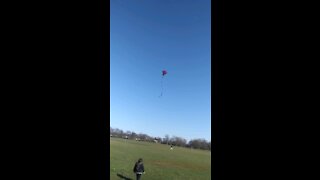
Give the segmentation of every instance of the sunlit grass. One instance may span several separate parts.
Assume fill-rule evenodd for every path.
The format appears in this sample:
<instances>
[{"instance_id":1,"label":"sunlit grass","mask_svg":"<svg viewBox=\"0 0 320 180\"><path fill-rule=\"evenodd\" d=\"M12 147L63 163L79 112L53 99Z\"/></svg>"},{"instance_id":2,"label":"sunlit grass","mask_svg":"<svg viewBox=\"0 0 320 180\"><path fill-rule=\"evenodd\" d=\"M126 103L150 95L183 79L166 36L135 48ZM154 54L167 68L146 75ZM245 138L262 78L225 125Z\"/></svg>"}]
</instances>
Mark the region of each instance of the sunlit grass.
<instances>
[{"instance_id":1,"label":"sunlit grass","mask_svg":"<svg viewBox=\"0 0 320 180\"><path fill-rule=\"evenodd\" d=\"M179 147L175 147L172 151L167 145L129 140L114 138L110 138L110 180L122 179L116 175L119 174L128 178L135 179L135 175L133 172L133 167L138 158L143 158L146 174L143 175L142 179L163 180L163 179L178 180L211 180L211 152L209 151L191 149Z\"/></svg>"}]
</instances>

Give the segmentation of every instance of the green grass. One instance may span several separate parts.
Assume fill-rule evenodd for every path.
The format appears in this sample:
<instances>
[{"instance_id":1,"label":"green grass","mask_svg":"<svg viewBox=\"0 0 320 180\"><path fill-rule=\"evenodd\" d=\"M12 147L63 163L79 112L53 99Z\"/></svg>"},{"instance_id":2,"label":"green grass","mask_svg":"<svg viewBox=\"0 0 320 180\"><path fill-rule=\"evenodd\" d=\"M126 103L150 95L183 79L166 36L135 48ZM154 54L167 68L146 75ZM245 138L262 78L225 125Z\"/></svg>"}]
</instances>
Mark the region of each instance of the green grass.
<instances>
[{"instance_id":1,"label":"green grass","mask_svg":"<svg viewBox=\"0 0 320 180\"><path fill-rule=\"evenodd\" d=\"M135 179L135 175L133 172L133 167L138 158L143 158L146 174L142 175L142 179L151 180L162 180L166 179L175 180L211 180L211 151L197 150L179 147L175 147L172 151L168 145L144 142L139 142L132 140L128 140L116 138L110 138L110 179L115 180L122 179L116 175L119 174L128 178Z\"/></svg>"}]
</instances>

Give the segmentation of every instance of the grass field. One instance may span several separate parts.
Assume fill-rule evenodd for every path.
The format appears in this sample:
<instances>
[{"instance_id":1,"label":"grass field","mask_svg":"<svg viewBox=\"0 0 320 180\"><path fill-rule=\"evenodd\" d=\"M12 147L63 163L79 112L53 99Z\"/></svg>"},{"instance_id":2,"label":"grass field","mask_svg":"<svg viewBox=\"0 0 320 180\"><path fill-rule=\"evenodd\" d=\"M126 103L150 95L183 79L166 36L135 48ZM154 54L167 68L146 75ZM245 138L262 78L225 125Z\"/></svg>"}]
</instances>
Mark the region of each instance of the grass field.
<instances>
[{"instance_id":1,"label":"grass field","mask_svg":"<svg viewBox=\"0 0 320 180\"><path fill-rule=\"evenodd\" d=\"M133 167L138 158L143 158L146 174L142 175L142 180L211 180L211 151L197 150L179 147L175 147L172 151L168 145L144 142L140 142L132 140L128 140L117 138L110 138L110 180L127 179L135 179L135 175L133 172Z\"/></svg>"}]
</instances>

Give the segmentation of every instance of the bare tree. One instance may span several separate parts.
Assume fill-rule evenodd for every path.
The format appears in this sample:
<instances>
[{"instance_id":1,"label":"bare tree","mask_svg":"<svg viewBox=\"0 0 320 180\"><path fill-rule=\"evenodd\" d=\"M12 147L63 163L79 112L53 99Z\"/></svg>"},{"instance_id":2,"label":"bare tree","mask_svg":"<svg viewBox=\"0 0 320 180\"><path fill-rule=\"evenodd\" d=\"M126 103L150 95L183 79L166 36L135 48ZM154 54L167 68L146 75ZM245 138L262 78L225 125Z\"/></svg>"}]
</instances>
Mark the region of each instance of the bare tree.
<instances>
[{"instance_id":1,"label":"bare tree","mask_svg":"<svg viewBox=\"0 0 320 180\"><path fill-rule=\"evenodd\" d=\"M204 139L193 139L195 140L190 140L189 142L189 146L193 148L207 150L211 150L211 142L208 142Z\"/></svg>"},{"instance_id":2,"label":"bare tree","mask_svg":"<svg viewBox=\"0 0 320 180\"><path fill-rule=\"evenodd\" d=\"M134 132L132 132L130 136L131 139L135 139L137 136L138 135Z\"/></svg>"},{"instance_id":3,"label":"bare tree","mask_svg":"<svg viewBox=\"0 0 320 180\"><path fill-rule=\"evenodd\" d=\"M170 136L167 134L166 133L164 140L163 141L167 144L169 144Z\"/></svg>"},{"instance_id":4,"label":"bare tree","mask_svg":"<svg viewBox=\"0 0 320 180\"><path fill-rule=\"evenodd\" d=\"M130 136L131 135L131 131L126 131L125 135Z\"/></svg>"},{"instance_id":5,"label":"bare tree","mask_svg":"<svg viewBox=\"0 0 320 180\"><path fill-rule=\"evenodd\" d=\"M146 134L140 133L141 134L136 134L136 133L132 131L128 131L124 132L123 130L116 128L114 128L110 127L110 135L121 138L127 138L141 140L149 142L157 142L169 145L169 144L177 146L192 148L199 149L210 150L211 152L211 142L212 141L208 142L204 139L194 139L187 142L187 140L181 137L174 136L170 137L167 133L164 138L156 137L152 137Z\"/></svg>"},{"instance_id":6,"label":"bare tree","mask_svg":"<svg viewBox=\"0 0 320 180\"><path fill-rule=\"evenodd\" d=\"M187 140L183 138L179 137L176 137L176 142L177 146L181 146L182 147L186 146L187 142Z\"/></svg>"},{"instance_id":7,"label":"bare tree","mask_svg":"<svg viewBox=\"0 0 320 180\"><path fill-rule=\"evenodd\" d=\"M187 142L187 140L183 138L175 136L174 135L171 139L170 137L170 144L177 146L181 146L182 147L186 146Z\"/></svg>"},{"instance_id":8,"label":"bare tree","mask_svg":"<svg viewBox=\"0 0 320 180\"><path fill-rule=\"evenodd\" d=\"M138 133L138 137L141 138L139 139L144 141L148 140L148 136L145 134L140 133L139 135Z\"/></svg>"}]
</instances>

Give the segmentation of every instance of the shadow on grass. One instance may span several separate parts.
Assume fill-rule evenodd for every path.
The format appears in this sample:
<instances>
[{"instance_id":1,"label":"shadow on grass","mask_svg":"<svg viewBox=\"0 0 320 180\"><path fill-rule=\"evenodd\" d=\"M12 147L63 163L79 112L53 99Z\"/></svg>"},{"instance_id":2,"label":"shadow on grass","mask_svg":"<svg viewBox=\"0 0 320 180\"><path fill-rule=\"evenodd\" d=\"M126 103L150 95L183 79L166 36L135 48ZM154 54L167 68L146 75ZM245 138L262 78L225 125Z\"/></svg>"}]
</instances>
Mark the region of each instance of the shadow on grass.
<instances>
[{"instance_id":1,"label":"shadow on grass","mask_svg":"<svg viewBox=\"0 0 320 180\"><path fill-rule=\"evenodd\" d=\"M125 180L133 180L133 179L126 177L118 173L117 172L117 176Z\"/></svg>"}]
</instances>

